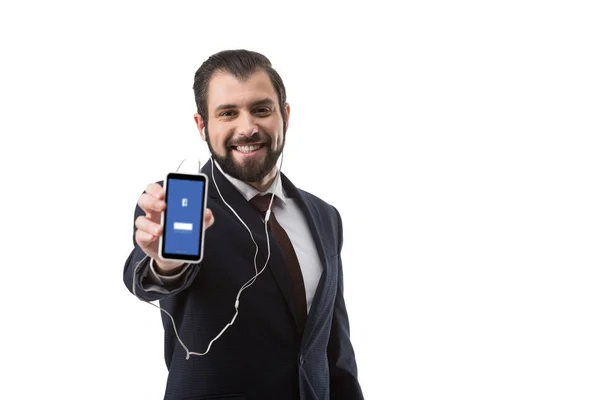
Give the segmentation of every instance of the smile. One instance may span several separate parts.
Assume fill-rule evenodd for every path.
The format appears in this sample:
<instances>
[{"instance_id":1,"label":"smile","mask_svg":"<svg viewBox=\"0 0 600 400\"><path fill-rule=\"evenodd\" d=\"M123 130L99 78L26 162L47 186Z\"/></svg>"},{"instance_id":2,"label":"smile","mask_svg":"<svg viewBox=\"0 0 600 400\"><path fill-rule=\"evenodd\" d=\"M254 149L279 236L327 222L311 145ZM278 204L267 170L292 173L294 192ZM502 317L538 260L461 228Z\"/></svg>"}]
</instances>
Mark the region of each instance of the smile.
<instances>
[{"instance_id":1,"label":"smile","mask_svg":"<svg viewBox=\"0 0 600 400\"><path fill-rule=\"evenodd\" d=\"M255 144L255 145L235 146L234 149L242 153L247 153L245 154L251 153L258 150L262 147L263 147L263 144Z\"/></svg>"}]
</instances>

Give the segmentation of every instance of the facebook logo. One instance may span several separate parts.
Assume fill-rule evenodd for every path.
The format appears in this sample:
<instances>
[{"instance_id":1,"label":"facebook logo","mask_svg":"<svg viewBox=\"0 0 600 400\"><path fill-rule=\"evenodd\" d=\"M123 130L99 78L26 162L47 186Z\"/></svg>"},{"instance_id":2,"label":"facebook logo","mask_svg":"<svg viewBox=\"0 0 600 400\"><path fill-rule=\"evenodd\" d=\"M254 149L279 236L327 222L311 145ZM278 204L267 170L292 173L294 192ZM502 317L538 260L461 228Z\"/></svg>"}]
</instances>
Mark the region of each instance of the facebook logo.
<instances>
[{"instance_id":1,"label":"facebook logo","mask_svg":"<svg viewBox=\"0 0 600 400\"><path fill-rule=\"evenodd\" d=\"M182 207L187 207L188 203L188 199L186 198L182 198Z\"/></svg>"}]
</instances>

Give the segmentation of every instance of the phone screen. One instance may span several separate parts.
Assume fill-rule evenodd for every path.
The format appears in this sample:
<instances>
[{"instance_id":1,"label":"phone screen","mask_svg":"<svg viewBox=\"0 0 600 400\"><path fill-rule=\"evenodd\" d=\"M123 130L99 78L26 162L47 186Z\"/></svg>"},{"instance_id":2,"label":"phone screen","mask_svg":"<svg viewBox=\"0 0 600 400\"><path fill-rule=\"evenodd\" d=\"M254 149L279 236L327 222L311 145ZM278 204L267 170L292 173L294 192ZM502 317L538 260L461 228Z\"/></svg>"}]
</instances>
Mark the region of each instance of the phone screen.
<instances>
[{"instance_id":1,"label":"phone screen","mask_svg":"<svg viewBox=\"0 0 600 400\"><path fill-rule=\"evenodd\" d=\"M166 184L166 202L167 206L163 218L163 231L161 251L161 256L166 259L200 261L202 257L203 236L203 221L206 202L206 177L201 174L195 175L172 173L167 175Z\"/></svg>"}]
</instances>

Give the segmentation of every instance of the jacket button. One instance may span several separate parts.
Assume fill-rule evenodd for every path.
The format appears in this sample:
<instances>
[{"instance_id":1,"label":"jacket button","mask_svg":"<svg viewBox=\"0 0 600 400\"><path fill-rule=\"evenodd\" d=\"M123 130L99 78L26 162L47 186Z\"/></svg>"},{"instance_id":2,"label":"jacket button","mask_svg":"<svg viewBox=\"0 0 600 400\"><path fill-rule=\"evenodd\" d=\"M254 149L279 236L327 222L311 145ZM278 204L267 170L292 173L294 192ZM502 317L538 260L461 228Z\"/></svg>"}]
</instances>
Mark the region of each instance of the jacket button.
<instances>
[{"instance_id":1,"label":"jacket button","mask_svg":"<svg viewBox=\"0 0 600 400\"><path fill-rule=\"evenodd\" d=\"M303 355L300 355L299 360L299 365L303 365L305 361Z\"/></svg>"}]
</instances>

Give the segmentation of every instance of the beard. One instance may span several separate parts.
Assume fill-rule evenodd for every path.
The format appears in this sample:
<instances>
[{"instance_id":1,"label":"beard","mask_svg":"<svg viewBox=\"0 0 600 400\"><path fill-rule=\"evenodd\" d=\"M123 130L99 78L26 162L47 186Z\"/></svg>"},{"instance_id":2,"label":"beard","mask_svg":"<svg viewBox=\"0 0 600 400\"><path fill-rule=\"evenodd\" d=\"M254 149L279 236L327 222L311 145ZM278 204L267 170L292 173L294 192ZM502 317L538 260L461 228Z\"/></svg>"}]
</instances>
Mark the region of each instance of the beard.
<instances>
[{"instance_id":1,"label":"beard","mask_svg":"<svg viewBox=\"0 0 600 400\"><path fill-rule=\"evenodd\" d=\"M237 147L251 142L262 141L267 153L264 161L252 160L247 160L242 164L237 163L233 157L233 149L230 144L226 144L226 152L225 156L218 155L212 146L208 129L205 130L206 141L210 152L212 156L218 163L225 173L239 180L246 182L259 182L271 172L275 166L283 150L285 143L285 133L283 136L283 141L280 147L274 151L271 147L271 139L266 135L259 133L252 137L244 137L234 143Z\"/></svg>"}]
</instances>

